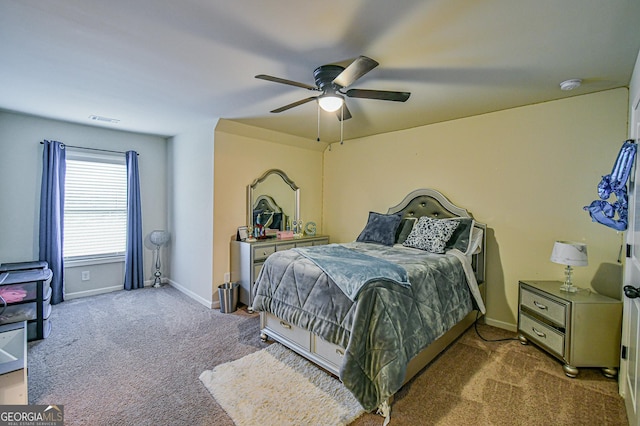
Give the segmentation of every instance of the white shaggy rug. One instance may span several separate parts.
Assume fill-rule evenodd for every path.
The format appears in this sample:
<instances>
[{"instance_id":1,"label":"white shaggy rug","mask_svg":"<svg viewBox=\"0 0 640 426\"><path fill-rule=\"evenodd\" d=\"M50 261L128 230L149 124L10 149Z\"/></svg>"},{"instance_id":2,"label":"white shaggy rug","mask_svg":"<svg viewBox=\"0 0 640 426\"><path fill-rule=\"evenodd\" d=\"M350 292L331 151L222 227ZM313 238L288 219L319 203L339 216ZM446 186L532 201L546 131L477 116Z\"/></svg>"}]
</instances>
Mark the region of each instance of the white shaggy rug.
<instances>
[{"instance_id":1,"label":"white shaggy rug","mask_svg":"<svg viewBox=\"0 0 640 426\"><path fill-rule=\"evenodd\" d=\"M216 400L238 426L264 424L291 425L346 425L364 413L364 409L340 381L278 343L275 343L266 348L234 361L219 365L212 370L206 370L200 375L200 379Z\"/></svg>"}]
</instances>

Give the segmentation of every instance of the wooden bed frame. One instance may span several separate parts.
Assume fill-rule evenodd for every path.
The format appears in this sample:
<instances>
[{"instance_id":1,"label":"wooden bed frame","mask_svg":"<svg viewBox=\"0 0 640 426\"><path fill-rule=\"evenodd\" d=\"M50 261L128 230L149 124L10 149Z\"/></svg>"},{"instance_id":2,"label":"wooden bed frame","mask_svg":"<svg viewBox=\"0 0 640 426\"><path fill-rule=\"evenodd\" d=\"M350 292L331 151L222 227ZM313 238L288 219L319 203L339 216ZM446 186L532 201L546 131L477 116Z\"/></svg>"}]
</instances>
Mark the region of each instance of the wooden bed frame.
<instances>
[{"instance_id":1,"label":"wooden bed frame","mask_svg":"<svg viewBox=\"0 0 640 426\"><path fill-rule=\"evenodd\" d=\"M269 313L261 312L261 339L265 341L270 338L284 345L338 377L345 349L337 345L328 342L309 331L288 323ZM419 189L410 193L396 206L389 208L388 213L402 213L403 217L418 217L426 216L438 218L463 217L472 217L467 210L454 205L441 193L432 189ZM479 311L473 310L458 323L415 356L408 364L406 375L403 383L404 385L470 327L478 317ZM483 231L482 248L480 252L473 256L472 263L482 296L484 301L486 292L484 282L485 271L486 225L475 221L475 226Z\"/></svg>"}]
</instances>

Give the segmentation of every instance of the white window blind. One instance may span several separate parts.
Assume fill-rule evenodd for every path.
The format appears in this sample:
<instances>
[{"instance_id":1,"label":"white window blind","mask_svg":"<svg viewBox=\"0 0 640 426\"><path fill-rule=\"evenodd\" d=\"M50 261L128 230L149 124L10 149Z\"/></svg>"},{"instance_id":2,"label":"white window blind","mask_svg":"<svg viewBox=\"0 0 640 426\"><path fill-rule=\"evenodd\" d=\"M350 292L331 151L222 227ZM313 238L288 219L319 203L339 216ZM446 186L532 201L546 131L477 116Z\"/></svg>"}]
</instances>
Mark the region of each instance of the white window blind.
<instances>
[{"instance_id":1,"label":"white window blind","mask_svg":"<svg viewBox=\"0 0 640 426\"><path fill-rule=\"evenodd\" d=\"M65 260L78 260L122 256L126 248L126 213L127 179L126 166L124 154L88 153L67 148L66 164L64 218L64 247L63 252Z\"/></svg>"}]
</instances>

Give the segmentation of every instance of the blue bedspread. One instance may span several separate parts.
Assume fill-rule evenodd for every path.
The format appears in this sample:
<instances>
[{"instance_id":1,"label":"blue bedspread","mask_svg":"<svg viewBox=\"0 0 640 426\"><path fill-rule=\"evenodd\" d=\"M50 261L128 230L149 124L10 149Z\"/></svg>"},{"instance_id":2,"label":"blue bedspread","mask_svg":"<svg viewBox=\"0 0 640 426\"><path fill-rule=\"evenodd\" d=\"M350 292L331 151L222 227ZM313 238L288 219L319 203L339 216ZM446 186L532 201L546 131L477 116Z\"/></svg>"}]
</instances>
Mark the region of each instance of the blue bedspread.
<instances>
[{"instance_id":1,"label":"blue bedspread","mask_svg":"<svg viewBox=\"0 0 640 426\"><path fill-rule=\"evenodd\" d=\"M401 266L385 260L358 252L337 244L331 244L309 248L297 248L293 249L314 263L328 275L331 279L344 293L350 300L355 301L363 286L370 282L382 280L389 281L406 286L410 286L407 271Z\"/></svg>"}]
</instances>

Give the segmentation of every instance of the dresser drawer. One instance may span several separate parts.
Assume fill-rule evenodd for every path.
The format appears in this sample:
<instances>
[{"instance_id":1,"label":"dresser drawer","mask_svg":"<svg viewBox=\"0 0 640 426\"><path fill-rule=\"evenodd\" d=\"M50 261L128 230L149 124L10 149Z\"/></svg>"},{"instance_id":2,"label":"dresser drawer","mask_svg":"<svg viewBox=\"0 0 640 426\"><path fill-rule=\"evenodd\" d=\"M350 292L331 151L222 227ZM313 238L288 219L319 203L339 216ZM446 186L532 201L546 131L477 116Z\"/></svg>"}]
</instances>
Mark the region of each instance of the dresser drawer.
<instances>
[{"instance_id":1,"label":"dresser drawer","mask_svg":"<svg viewBox=\"0 0 640 426\"><path fill-rule=\"evenodd\" d=\"M527 287L521 286L520 293L520 305L527 308L542 317L561 327L566 327L566 323L567 305L558 302L550 298L541 295L528 289Z\"/></svg>"},{"instance_id":2,"label":"dresser drawer","mask_svg":"<svg viewBox=\"0 0 640 426\"><path fill-rule=\"evenodd\" d=\"M265 259L276 251L276 246L274 245L264 245L266 246L261 246L253 247L254 261L258 261L263 260Z\"/></svg>"},{"instance_id":3,"label":"dresser drawer","mask_svg":"<svg viewBox=\"0 0 640 426\"><path fill-rule=\"evenodd\" d=\"M342 365L344 357L345 349L339 346L332 343L326 341L315 335L313 335L313 344L312 351L317 355L325 360L331 364L334 365L336 370L339 371Z\"/></svg>"},{"instance_id":4,"label":"dresser drawer","mask_svg":"<svg viewBox=\"0 0 640 426\"><path fill-rule=\"evenodd\" d=\"M290 341L292 341L306 350L310 350L310 334L308 331L286 322L269 313L265 313L265 327Z\"/></svg>"},{"instance_id":5,"label":"dresser drawer","mask_svg":"<svg viewBox=\"0 0 640 426\"><path fill-rule=\"evenodd\" d=\"M276 246L276 250L279 251L283 251L291 249L296 247L296 243L295 242L292 242L288 243L281 243Z\"/></svg>"},{"instance_id":6,"label":"dresser drawer","mask_svg":"<svg viewBox=\"0 0 640 426\"><path fill-rule=\"evenodd\" d=\"M564 357L564 347L565 335L554 329L554 328L536 320L521 311L520 314L518 329L528 337L532 341L545 347L551 352L561 357Z\"/></svg>"},{"instance_id":7,"label":"dresser drawer","mask_svg":"<svg viewBox=\"0 0 640 426\"><path fill-rule=\"evenodd\" d=\"M254 281L257 280L258 277L264 264L264 262L257 262L259 263L254 263L253 270L254 268L254 273L253 278L254 276Z\"/></svg>"}]
</instances>

